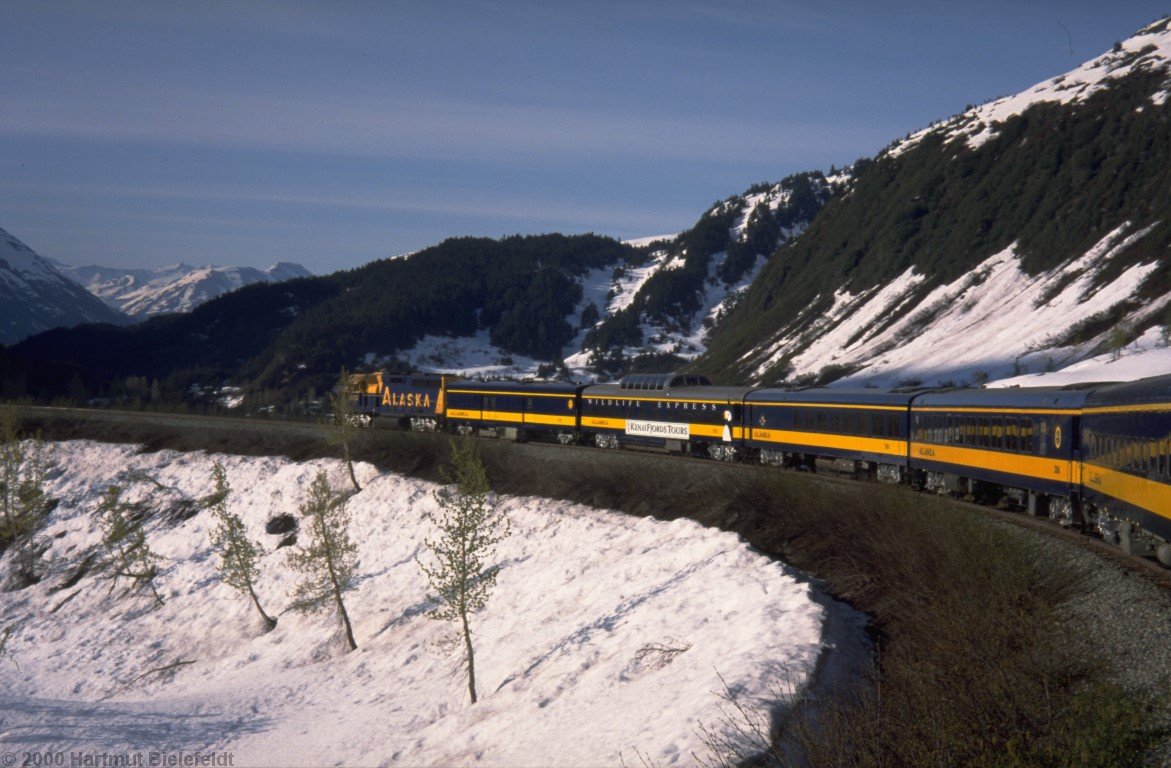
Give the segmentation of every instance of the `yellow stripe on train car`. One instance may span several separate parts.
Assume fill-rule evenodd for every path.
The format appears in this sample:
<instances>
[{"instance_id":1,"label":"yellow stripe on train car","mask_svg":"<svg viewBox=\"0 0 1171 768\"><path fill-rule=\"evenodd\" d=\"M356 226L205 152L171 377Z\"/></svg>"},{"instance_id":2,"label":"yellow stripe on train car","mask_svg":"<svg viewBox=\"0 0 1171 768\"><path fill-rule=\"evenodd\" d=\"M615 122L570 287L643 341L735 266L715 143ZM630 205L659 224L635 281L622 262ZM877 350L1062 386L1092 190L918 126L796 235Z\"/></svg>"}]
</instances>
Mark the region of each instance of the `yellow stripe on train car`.
<instances>
[{"instance_id":1,"label":"yellow stripe on train car","mask_svg":"<svg viewBox=\"0 0 1171 768\"><path fill-rule=\"evenodd\" d=\"M962 407L940 406L912 406L912 414L923 413L962 413L995 415L1010 414L1022 414L1043 417L1054 415L1062 415L1077 416L1084 412L1079 409L1047 409L1003 407Z\"/></svg>"},{"instance_id":2,"label":"yellow stripe on train car","mask_svg":"<svg viewBox=\"0 0 1171 768\"><path fill-rule=\"evenodd\" d=\"M1111 497L1117 498L1131 505L1145 510L1164 518L1171 519L1171 485L1151 480L1085 461L1083 471L1084 486Z\"/></svg>"},{"instance_id":3,"label":"yellow stripe on train car","mask_svg":"<svg viewBox=\"0 0 1171 768\"><path fill-rule=\"evenodd\" d=\"M451 388L447 391L452 394L472 394L477 395L500 396L537 397L545 397L566 398L571 396L564 392L558 393L552 393L521 391L491 390L457 389Z\"/></svg>"},{"instance_id":4,"label":"yellow stripe on train car","mask_svg":"<svg viewBox=\"0 0 1171 768\"><path fill-rule=\"evenodd\" d=\"M486 421L496 421L515 422L519 423L523 421L523 414L518 412L492 411L484 410L482 419Z\"/></svg>"},{"instance_id":5,"label":"yellow stripe on train car","mask_svg":"<svg viewBox=\"0 0 1171 768\"><path fill-rule=\"evenodd\" d=\"M1171 402L1165 402L1161 403L1157 403L1138 405L1126 405L1110 406L1090 407L1083 409L1082 413L1086 415L1133 413L1144 413L1168 411L1171 410Z\"/></svg>"},{"instance_id":6,"label":"yellow stripe on train car","mask_svg":"<svg viewBox=\"0 0 1171 768\"><path fill-rule=\"evenodd\" d=\"M1065 483L1073 483L1075 462L1065 459L1058 459L999 451L915 442L911 442L911 460L922 460L957 465L964 467L985 469L1005 474L1018 475Z\"/></svg>"},{"instance_id":7,"label":"yellow stripe on train car","mask_svg":"<svg viewBox=\"0 0 1171 768\"><path fill-rule=\"evenodd\" d=\"M789 444L809 448L824 448L905 457L907 450L907 441L889 438L852 436L827 433L818 433L784 430L750 428L749 439L758 441Z\"/></svg>"},{"instance_id":8,"label":"yellow stripe on train car","mask_svg":"<svg viewBox=\"0 0 1171 768\"><path fill-rule=\"evenodd\" d=\"M625 419L586 416L582 416L582 426L592 428L611 429L625 431L626 425Z\"/></svg>"},{"instance_id":9,"label":"yellow stripe on train car","mask_svg":"<svg viewBox=\"0 0 1171 768\"><path fill-rule=\"evenodd\" d=\"M533 424L563 426L576 426L576 419L572 416L558 416L545 414L531 413L524 414L524 423L529 424Z\"/></svg>"},{"instance_id":10,"label":"yellow stripe on train car","mask_svg":"<svg viewBox=\"0 0 1171 768\"><path fill-rule=\"evenodd\" d=\"M806 402L786 401L782 402L760 401L749 401L745 404L757 408L769 408L773 407L830 409L847 410L861 410L906 412L908 408L904 405L885 405Z\"/></svg>"},{"instance_id":11,"label":"yellow stripe on train car","mask_svg":"<svg viewBox=\"0 0 1171 768\"><path fill-rule=\"evenodd\" d=\"M725 425L721 424L702 424L688 423L689 437L703 437L719 439L723 440ZM739 440L743 438L744 428L739 426L730 426L730 435L733 440Z\"/></svg>"}]
</instances>

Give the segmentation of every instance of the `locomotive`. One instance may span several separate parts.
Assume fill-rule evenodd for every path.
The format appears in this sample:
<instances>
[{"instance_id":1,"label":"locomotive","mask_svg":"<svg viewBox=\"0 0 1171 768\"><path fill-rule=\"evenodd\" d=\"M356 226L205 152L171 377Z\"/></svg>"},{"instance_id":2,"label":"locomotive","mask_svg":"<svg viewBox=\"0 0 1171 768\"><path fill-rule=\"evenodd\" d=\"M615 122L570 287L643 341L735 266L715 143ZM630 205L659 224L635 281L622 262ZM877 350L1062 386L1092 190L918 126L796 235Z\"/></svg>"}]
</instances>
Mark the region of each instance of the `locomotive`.
<instances>
[{"instance_id":1,"label":"locomotive","mask_svg":"<svg viewBox=\"0 0 1171 768\"><path fill-rule=\"evenodd\" d=\"M1152 556L1171 568L1171 374L1128 383L997 389L962 388L916 389L760 388L712 385L706 377L682 373L631 374L614 383L587 385L550 382L476 381L438 374L372 374L352 374L348 383L350 402L364 425L387 424L405 429L591 445L606 449L636 448L817 471L819 464L860 477L995 504L1007 504L1101 536L1132 555Z\"/></svg>"}]
</instances>

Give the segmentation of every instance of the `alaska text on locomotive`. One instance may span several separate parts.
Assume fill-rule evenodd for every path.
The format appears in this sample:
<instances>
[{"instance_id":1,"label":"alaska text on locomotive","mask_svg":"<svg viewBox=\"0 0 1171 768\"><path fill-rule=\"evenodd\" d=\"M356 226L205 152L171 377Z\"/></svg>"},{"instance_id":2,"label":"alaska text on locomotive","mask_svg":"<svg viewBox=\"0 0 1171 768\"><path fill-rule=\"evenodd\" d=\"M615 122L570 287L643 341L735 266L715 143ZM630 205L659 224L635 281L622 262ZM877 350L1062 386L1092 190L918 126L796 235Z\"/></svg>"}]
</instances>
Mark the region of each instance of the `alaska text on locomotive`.
<instances>
[{"instance_id":1,"label":"alaska text on locomotive","mask_svg":"<svg viewBox=\"0 0 1171 768\"><path fill-rule=\"evenodd\" d=\"M639 421L627 420L625 434L650 437L685 439L689 439L689 429L687 424L670 423L647 421Z\"/></svg>"}]
</instances>

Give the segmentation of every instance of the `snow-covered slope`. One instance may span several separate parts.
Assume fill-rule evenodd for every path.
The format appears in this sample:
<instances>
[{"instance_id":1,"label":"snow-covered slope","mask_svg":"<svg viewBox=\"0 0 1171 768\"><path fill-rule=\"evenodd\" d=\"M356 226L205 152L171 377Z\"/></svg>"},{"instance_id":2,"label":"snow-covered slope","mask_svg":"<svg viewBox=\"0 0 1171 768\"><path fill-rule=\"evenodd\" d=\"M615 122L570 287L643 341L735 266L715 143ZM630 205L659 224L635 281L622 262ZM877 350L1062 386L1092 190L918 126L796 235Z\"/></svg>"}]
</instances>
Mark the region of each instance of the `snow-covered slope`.
<instances>
[{"instance_id":1,"label":"snow-covered slope","mask_svg":"<svg viewBox=\"0 0 1171 768\"><path fill-rule=\"evenodd\" d=\"M1171 326L1166 166L1150 159L1153 145L1164 149L1171 81L1171 20L1163 19L1074 70L1018 94L979 106L894 144L872 164L876 172L856 183L853 194L809 235L822 244L799 252L761 286L752 309L762 314L771 299L800 284L802 300L755 327L749 343L733 350L722 364L750 383L837 383L849 385L976 384L1007 377L1057 371L1142 337L1165 339ZM1021 166L1030 169L1026 178L1011 176Z\"/></svg>"},{"instance_id":2,"label":"snow-covered slope","mask_svg":"<svg viewBox=\"0 0 1171 768\"><path fill-rule=\"evenodd\" d=\"M989 382L988 387L1020 387L1063 386L1083 383L1124 382L1171 373L1171 340L1167 331L1160 329L1151 329L1135 340L1110 352L1086 358L1060 369L1015 375Z\"/></svg>"},{"instance_id":3,"label":"snow-covered slope","mask_svg":"<svg viewBox=\"0 0 1171 768\"><path fill-rule=\"evenodd\" d=\"M1110 51L1069 72L1042 82L1020 93L988 102L916 133L892 146L889 151L893 155L901 154L930 134L942 134L949 140L963 139L968 148L977 148L997 134L999 124L1024 112L1033 105L1043 103L1076 104L1135 71L1159 71L1167 73L1171 62L1171 36L1168 32L1169 20L1163 19L1146 27L1133 36L1119 43ZM1167 78L1163 88L1151 96L1151 104L1162 105L1171 91L1171 77Z\"/></svg>"},{"instance_id":4,"label":"snow-covered slope","mask_svg":"<svg viewBox=\"0 0 1171 768\"><path fill-rule=\"evenodd\" d=\"M913 298L924 277L911 269L894 282L857 296L840 290L834 294L833 307L799 335L779 338L758 364L758 373L772 367L780 356L801 349L790 361L793 378L814 377L834 365L851 372L839 382L880 386L916 384L976 384L1021 373L1058 370L1091 354L1109 343L1117 324L1094 331L1094 320L1129 305L1120 323L1133 328L1160 314L1171 304L1171 294L1137 302L1137 293L1145 278L1159 266L1155 261L1111 273L1111 263L1147 233L1124 227L1108 235L1090 251L1052 271L1029 277L1012 248L989 258L975 271L954 282L937 287L918 300ZM1080 339L1079 328L1087 329L1086 337Z\"/></svg>"},{"instance_id":5,"label":"snow-covered slope","mask_svg":"<svg viewBox=\"0 0 1171 768\"><path fill-rule=\"evenodd\" d=\"M277 282L312 275L309 271L297 264L281 262L265 270L246 267L193 266L181 263L155 269L123 269L95 266L74 267L58 263L58 268L108 304L132 316L141 318L163 313L188 312L203 303L225 293L256 282Z\"/></svg>"},{"instance_id":6,"label":"snow-covered slope","mask_svg":"<svg viewBox=\"0 0 1171 768\"><path fill-rule=\"evenodd\" d=\"M0 344L11 344L29 336L56 327L68 327L91 322L125 323L129 320L122 313L105 305L80 286L57 271L49 262L11 234L0 228Z\"/></svg>"},{"instance_id":7,"label":"snow-covered slope","mask_svg":"<svg viewBox=\"0 0 1171 768\"><path fill-rule=\"evenodd\" d=\"M287 562L293 547L276 548L285 534L266 534L266 523L282 515L297 517L309 483L320 468L340 487L348 481L339 462L140 452L134 447L73 442L56 445L48 492L58 502L39 538L47 571L40 582L0 598L0 628L13 628L0 668L0 746L8 750L129 755L148 752L233 755L234 765L638 765L689 765L705 754L699 726L719 727L724 682L749 707L768 705L770 682L796 693L806 686L825 647L827 610L815 600L808 580L753 551L736 537L688 522L633 518L548 499L502 498L513 532L498 548L499 581L486 610L474 617L479 703L470 706L459 662L439 649L454 627L428 618L427 584L414 558L427 557L422 538L434 535L423 514L434 507L433 485L356 466L364 489L350 500L352 537L358 546L358 585L346 598L359 650L343 654L332 615L306 616L288 611L297 578ZM148 544L162 559L157 582L166 605L109 582L95 559L101 540L95 510L102 490L113 482L145 513ZM265 546L258 591L262 606L280 619L275 631L261 635L250 603L220 581L209 541L213 516L193 502L208 494L214 459L224 463L232 490L228 506L244 519L249 536ZM11 551L0 562L2 577L12 569Z\"/></svg>"}]
</instances>

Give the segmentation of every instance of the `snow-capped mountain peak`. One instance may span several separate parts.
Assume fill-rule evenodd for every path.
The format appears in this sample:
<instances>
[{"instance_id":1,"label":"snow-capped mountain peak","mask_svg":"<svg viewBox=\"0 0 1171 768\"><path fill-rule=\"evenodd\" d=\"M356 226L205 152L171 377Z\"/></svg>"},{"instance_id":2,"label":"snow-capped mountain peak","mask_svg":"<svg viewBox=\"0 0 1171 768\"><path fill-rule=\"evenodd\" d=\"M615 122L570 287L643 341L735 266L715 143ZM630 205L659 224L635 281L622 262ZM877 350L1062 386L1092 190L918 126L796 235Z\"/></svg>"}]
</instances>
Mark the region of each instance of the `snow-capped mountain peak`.
<instances>
[{"instance_id":1,"label":"snow-capped mountain peak","mask_svg":"<svg viewBox=\"0 0 1171 768\"><path fill-rule=\"evenodd\" d=\"M256 282L276 282L310 276L310 272L299 264L279 262L264 270L247 267L227 267L210 265L194 266L181 262L154 269L124 269L94 266L75 267L59 265L62 270L108 304L136 317L147 317L163 313L188 312L201 304L218 296Z\"/></svg>"},{"instance_id":2,"label":"snow-capped mountain peak","mask_svg":"<svg viewBox=\"0 0 1171 768\"><path fill-rule=\"evenodd\" d=\"M42 257L18 239L0 228L0 343L11 344L33 334L56 327L68 327L84 323L97 322L123 323L127 320L123 314L106 306L74 282L58 272L48 260Z\"/></svg>"}]
</instances>

